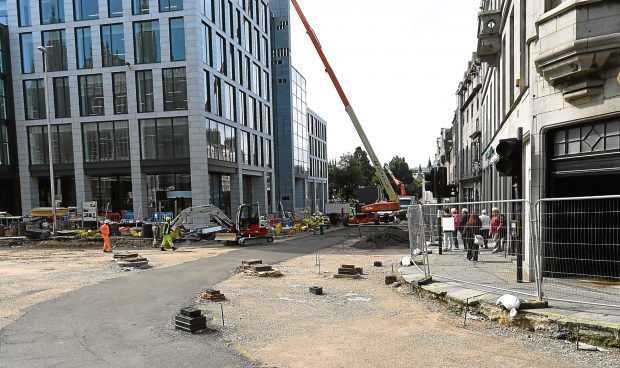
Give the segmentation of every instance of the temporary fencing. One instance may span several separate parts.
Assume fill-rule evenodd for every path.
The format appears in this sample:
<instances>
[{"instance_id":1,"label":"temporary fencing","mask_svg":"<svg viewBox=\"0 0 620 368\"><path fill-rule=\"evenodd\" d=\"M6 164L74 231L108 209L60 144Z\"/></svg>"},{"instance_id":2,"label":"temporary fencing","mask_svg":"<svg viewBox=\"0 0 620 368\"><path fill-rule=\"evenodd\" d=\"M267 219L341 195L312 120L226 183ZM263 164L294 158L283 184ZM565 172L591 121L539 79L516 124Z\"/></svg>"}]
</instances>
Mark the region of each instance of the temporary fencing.
<instances>
[{"instance_id":1,"label":"temporary fencing","mask_svg":"<svg viewBox=\"0 0 620 368\"><path fill-rule=\"evenodd\" d=\"M556 198L541 199L531 206L523 200L514 200L411 205L408 210L408 220L411 252L424 255L424 272L436 279L465 284L472 289L489 292L500 291L522 296L568 303L582 303L596 307L620 309L620 196ZM481 223L476 220L482 213L485 209L490 221L490 234L480 230ZM445 211L456 210L458 217L456 223L453 215ZM482 236L482 244L475 246L477 235ZM467 220L463 220L463 209L467 209Z\"/></svg>"}]
</instances>

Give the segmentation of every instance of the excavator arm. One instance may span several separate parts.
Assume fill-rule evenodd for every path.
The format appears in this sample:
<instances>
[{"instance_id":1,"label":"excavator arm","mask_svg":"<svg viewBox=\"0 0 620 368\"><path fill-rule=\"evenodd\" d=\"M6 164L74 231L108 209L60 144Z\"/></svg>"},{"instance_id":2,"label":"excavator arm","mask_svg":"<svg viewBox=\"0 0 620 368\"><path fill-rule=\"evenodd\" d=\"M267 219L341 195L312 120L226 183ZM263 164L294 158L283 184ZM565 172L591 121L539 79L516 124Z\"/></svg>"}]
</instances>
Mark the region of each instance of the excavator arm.
<instances>
[{"instance_id":1,"label":"excavator arm","mask_svg":"<svg viewBox=\"0 0 620 368\"><path fill-rule=\"evenodd\" d=\"M171 223L171 228L174 229L186 224L188 218L196 218L209 216L217 223L221 226L230 230L235 228L234 222L222 211L217 207L213 205L205 205L201 206L189 207L185 209L177 216L174 219Z\"/></svg>"},{"instance_id":2,"label":"excavator arm","mask_svg":"<svg viewBox=\"0 0 620 368\"><path fill-rule=\"evenodd\" d=\"M292 4L299 16L304 26L309 37L325 67L327 72L341 99L346 111L350 118L356 130L373 165L377 175L383 188L386 192L390 203L378 203L367 206L367 212L379 210L397 210L400 208L399 203L399 198L392 187L382 166L364 131L337 78L326 57L314 32L296 0L291 0Z\"/></svg>"},{"instance_id":3,"label":"excavator arm","mask_svg":"<svg viewBox=\"0 0 620 368\"><path fill-rule=\"evenodd\" d=\"M384 167L387 172L390 176L395 184L400 188L401 192L401 196L406 196L406 188L405 184L401 181L397 179L387 164L385 164Z\"/></svg>"}]
</instances>

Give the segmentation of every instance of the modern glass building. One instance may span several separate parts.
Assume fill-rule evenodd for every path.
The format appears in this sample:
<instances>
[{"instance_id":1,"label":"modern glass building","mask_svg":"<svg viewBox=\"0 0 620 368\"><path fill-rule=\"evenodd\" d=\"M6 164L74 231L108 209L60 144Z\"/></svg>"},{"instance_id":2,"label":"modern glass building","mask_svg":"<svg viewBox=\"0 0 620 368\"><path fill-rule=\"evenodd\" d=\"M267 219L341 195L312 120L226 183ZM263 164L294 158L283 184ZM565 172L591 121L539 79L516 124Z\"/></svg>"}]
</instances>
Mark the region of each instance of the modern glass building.
<instances>
[{"instance_id":1,"label":"modern glass building","mask_svg":"<svg viewBox=\"0 0 620 368\"><path fill-rule=\"evenodd\" d=\"M280 201L285 209L303 209L314 211L321 208L315 194L318 172L312 171L310 135L312 131L309 121L306 99L306 79L292 66L290 23L291 8L289 0L272 0L269 5L273 13L272 28L272 69L274 104L274 120L276 129L275 142L278 148L276 154L276 171L278 172L277 201ZM322 121L315 113L311 114Z\"/></svg>"},{"instance_id":2,"label":"modern glass building","mask_svg":"<svg viewBox=\"0 0 620 368\"><path fill-rule=\"evenodd\" d=\"M308 189L310 200L310 206L313 212L319 211L323 212L325 208L325 203L329 200L328 191L328 170L327 147L327 129L325 120L313 111L307 108L309 155L309 166Z\"/></svg>"},{"instance_id":3,"label":"modern glass building","mask_svg":"<svg viewBox=\"0 0 620 368\"><path fill-rule=\"evenodd\" d=\"M261 0L17 0L7 5L11 50L17 125L16 136L21 186L21 208L25 213L34 207L50 205L46 118L51 118L57 200L64 206L80 206L85 201L96 200L100 209L145 219L158 211L178 212L187 206L213 203L232 215L240 203L258 202L270 211L273 204L273 139L270 58L270 34L268 4ZM47 83L45 71L44 52L47 57ZM46 82L49 94L46 101L45 90Z\"/></svg>"}]
</instances>

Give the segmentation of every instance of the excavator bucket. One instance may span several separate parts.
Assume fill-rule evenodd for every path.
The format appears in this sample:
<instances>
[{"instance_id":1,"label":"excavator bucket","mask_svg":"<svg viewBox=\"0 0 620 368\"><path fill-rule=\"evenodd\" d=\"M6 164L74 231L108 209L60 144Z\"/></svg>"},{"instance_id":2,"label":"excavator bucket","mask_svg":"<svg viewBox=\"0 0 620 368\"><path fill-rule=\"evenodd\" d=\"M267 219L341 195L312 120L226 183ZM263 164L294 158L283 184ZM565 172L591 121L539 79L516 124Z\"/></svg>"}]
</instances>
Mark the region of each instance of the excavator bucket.
<instances>
[{"instance_id":1,"label":"excavator bucket","mask_svg":"<svg viewBox=\"0 0 620 368\"><path fill-rule=\"evenodd\" d=\"M235 242L237 239L237 234L235 233L228 233L220 232L215 234L215 239L216 241Z\"/></svg>"}]
</instances>

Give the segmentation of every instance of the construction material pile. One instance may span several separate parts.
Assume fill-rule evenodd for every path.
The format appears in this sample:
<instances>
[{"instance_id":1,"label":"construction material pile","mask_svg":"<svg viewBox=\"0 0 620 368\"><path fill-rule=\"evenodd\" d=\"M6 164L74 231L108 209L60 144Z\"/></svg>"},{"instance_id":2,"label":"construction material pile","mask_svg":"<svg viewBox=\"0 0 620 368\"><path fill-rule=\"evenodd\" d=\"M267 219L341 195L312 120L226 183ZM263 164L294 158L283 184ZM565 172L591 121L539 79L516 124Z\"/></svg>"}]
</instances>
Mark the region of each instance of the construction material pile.
<instances>
[{"instance_id":1,"label":"construction material pile","mask_svg":"<svg viewBox=\"0 0 620 368\"><path fill-rule=\"evenodd\" d=\"M220 292L219 290L212 289L208 289L203 293L202 298L203 300L212 301L214 302L221 301L225 300L225 295Z\"/></svg>"},{"instance_id":2,"label":"construction material pile","mask_svg":"<svg viewBox=\"0 0 620 368\"><path fill-rule=\"evenodd\" d=\"M148 260L146 258L142 257L137 253L127 252L121 253L116 253L112 256L117 262L120 267L125 268L145 269L149 268Z\"/></svg>"},{"instance_id":3,"label":"construction material pile","mask_svg":"<svg viewBox=\"0 0 620 368\"><path fill-rule=\"evenodd\" d=\"M207 330L206 320L206 316L203 316L201 310L195 308L187 307L180 310L180 314L175 315L175 328L184 331L188 332L195 333Z\"/></svg>"},{"instance_id":4,"label":"construction material pile","mask_svg":"<svg viewBox=\"0 0 620 368\"><path fill-rule=\"evenodd\" d=\"M363 273L363 268L359 267L355 267L355 265L347 264L343 264L338 269L338 273L333 275L334 278L344 278L355 279L360 278L360 275L364 274Z\"/></svg>"},{"instance_id":5,"label":"construction material pile","mask_svg":"<svg viewBox=\"0 0 620 368\"><path fill-rule=\"evenodd\" d=\"M358 241L350 246L354 248L361 249L380 249L388 247L409 247L409 235L406 230L395 226L391 226L369 235L363 237Z\"/></svg>"},{"instance_id":6,"label":"construction material pile","mask_svg":"<svg viewBox=\"0 0 620 368\"><path fill-rule=\"evenodd\" d=\"M279 277L284 275L278 270L273 268L271 265L263 264L262 260L254 259L242 261L240 268L243 269L244 273L249 275L261 277Z\"/></svg>"}]
</instances>

